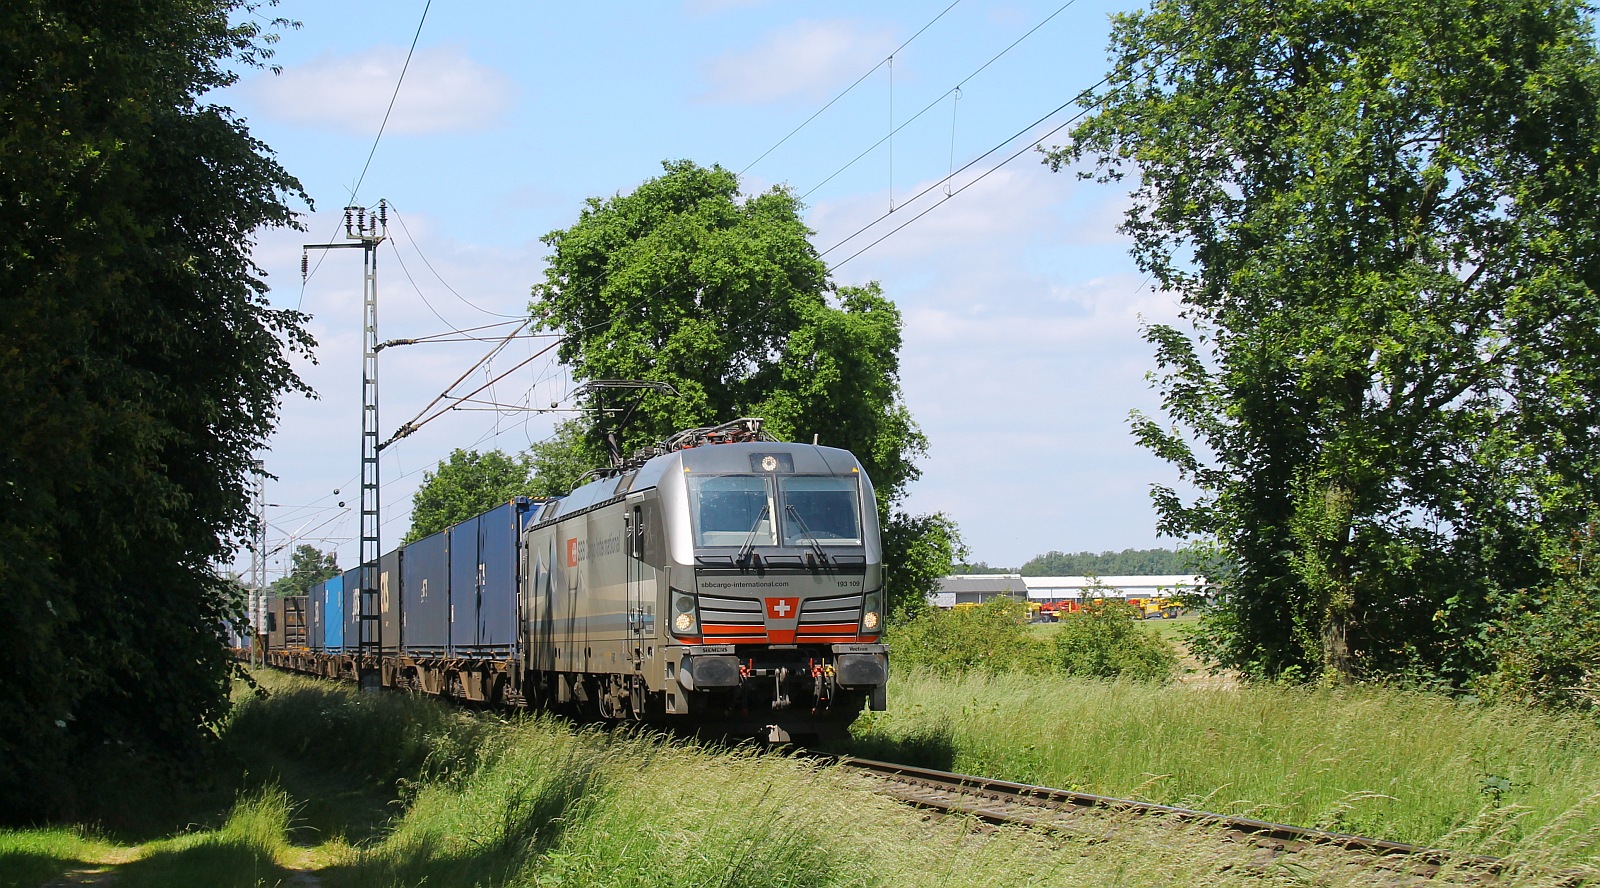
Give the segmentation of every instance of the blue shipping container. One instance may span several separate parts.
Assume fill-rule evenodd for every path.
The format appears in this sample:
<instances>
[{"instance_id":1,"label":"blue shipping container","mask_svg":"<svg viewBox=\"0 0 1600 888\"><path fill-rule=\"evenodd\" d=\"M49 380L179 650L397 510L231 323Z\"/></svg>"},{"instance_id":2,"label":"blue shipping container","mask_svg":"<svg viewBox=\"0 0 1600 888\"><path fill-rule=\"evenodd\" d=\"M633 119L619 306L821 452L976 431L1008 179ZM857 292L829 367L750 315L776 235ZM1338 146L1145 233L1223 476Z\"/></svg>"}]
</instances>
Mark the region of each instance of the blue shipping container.
<instances>
[{"instance_id":1,"label":"blue shipping container","mask_svg":"<svg viewBox=\"0 0 1600 888\"><path fill-rule=\"evenodd\" d=\"M449 556L450 597L449 612L450 629L449 640L451 654L459 656L476 656L478 647L478 591L480 583L480 565L478 549L478 529L482 516L475 516L447 529L450 537Z\"/></svg>"},{"instance_id":2,"label":"blue shipping container","mask_svg":"<svg viewBox=\"0 0 1600 888\"><path fill-rule=\"evenodd\" d=\"M450 606L450 536L448 531L441 531L406 546L403 551L401 582L403 640L405 651L420 656L442 656L447 652L450 638L449 610Z\"/></svg>"},{"instance_id":3,"label":"blue shipping container","mask_svg":"<svg viewBox=\"0 0 1600 888\"><path fill-rule=\"evenodd\" d=\"M341 652L344 646L344 615L343 576L336 576L326 581L323 586L322 635L324 643L323 649L329 652Z\"/></svg>"},{"instance_id":4,"label":"blue shipping container","mask_svg":"<svg viewBox=\"0 0 1600 888\"><path fill-rule=\"evenodd\" d=\"M478 617L478 645L481 653L488 656L505 657L513 653L517 636L519 551L520 536L529 503L526 499L519 498L496 508L482 516L479 525L479 560L481 564Z\"/></svg>"}]
</instances>

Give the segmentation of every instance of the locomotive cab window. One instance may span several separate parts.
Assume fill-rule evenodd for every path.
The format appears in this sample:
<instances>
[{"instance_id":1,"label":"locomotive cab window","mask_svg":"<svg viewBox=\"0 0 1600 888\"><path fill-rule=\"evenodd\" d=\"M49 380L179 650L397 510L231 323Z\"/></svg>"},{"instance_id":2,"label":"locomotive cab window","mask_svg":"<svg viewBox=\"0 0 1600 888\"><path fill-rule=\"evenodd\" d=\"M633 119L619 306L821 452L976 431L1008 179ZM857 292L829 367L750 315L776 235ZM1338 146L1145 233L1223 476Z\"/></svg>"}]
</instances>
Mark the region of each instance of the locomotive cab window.
<instances>
[{"instance_id":1,"label":"locomotive cab window","mask_svg":"<svg viewBox=\"0 0 1600 888\"><path fill-rule=\"evenodd\" d=\"M691 476L689 489L697 546L713 546L775 545L776 539L771 485L768 478L754 475L720 475L716 476Z\"/></svg>"},{"instance_id":2,"label":"locomotive cab window","mask_svg":"<svg viewBox=\"0 0 1600 888\"><path fill-rule=\"evenodd\" d=\"M784 502L783 539L785 546L808 545L813 541L825 545L859 545L861 541L858 486L852 477L790 476L779 479Z\"/></svg>"}]
</instances>

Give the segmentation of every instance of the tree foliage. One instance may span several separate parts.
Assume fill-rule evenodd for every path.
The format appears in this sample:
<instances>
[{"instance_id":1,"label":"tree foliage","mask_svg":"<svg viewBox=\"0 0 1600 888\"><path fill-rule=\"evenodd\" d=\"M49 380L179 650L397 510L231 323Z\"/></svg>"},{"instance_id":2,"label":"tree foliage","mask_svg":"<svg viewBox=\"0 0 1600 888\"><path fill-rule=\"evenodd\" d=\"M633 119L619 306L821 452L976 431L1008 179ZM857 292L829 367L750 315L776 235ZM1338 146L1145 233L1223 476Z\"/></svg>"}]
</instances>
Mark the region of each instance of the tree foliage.
<instances>
[{"instance_id":1,"label":"tree foliage","mask_svg":"<svg viewBox=\"0 0 1600 888\"><path fill-rule=\"evenodd\" d=\"M580 484L587 473L606 464L584 444L589 425L580 419L569 419L559 424L550 438L533 444L527 455L531 472L530 495L542 498L564 495Z\"/></svg>"},{"instance_id":2,"label":"tree foliage","mask_svg":"<svg viewBox=\"0 0 1600 888\"><path fill-rule=\"evenodd\" d=\"M1553 707L1600 710L1600 607L1600 584L1595 575L1595 559L1600 550L1594 521L1573 532L1565 548L1554 555L1555 580L1544 588L1515 590L1509 595L1497 620L1486 629L1494 668L1474 685L1486 697L1532 703Z\"/></svg>"},{"instance_id":3,"label":"tree foliage","mask_svg":"<svg viewBox=\"0 0 1600 888\"><path fill-rule=\"evenodd\" d=\"M160 0L117 5L21 0L0 6L0 408L9 426L0 440L0 583L7 611L0 625L0 806L6 817L36 817L70 802L71 761L118 751L171 762L199 752L226 708L230 666L223 628L236 607L212 565L226 560L247 528L252 457L273 427L281 394L302 388L285 352L311 347L297 312L271 310L250 251L253 230L295 224L288 201L305 195L231 111L199 98L234 81L233 66L260 63L270 39L252 15L229 21L244 3Z\"/></svg>"},{"instance_id":4,"label":"tree foliage","mask_svg":"<svg viewBox=\"0 0 1600 888\"><path fill-rule=\"evenodd\" d=\"M544 282L534 288L533 315L544 328L566 331L559 356L578 380L631 379L669 383L679 395L651 392L642 397L619 441L625 455L681 430L759 415L776 437L847 447L862 460L884 505L895 502L918 473L913 462L927 444L901 401L898 380L899 312L875 285L833 288L800 217L800 203L784 188L744 197L732 172L678 160L664 164L666 172L627 195L589 199L577 223L543 238L553 248ZM603 443L593 423L587 443L593 463L603 464ZM603 406L623 407L621 396Z\"/></svg>"},{"instance_id":5,"label":"tree foliage","mask_svg":"<svg viewBox=\"0 0 1600 888\"><path fill-rule=\"evenodd\" d=\"M624 456L679 431L748 416L762 417L775 437L847 448L861 460L874 484L886 537L886 558L903 589L926 587L930 570L941 576L961 549L951 521L945 516L911 516L895 511L928 443L901 400L899 381L900 313L874 282L860 287L834 286L810 242L798 200L785 187L750 196L740 194L737 177L727 170L679 161L664 163L665 173L626 195L589 199L574 226L545 235L552 252L544 281L535 287L531 312L543 328L565 331L560 356L578 380L627 379L669 383L679 394L647 393L633 405L634 395L601 395L594 406L628 411L629 422L616 433ZM552 445L546 456L552 468L606 464L605 424L589 421L581 444L569 426L567 445Z\"/></svg>"},{"instance_id":6,"label":"tree foliage","mask_svg":"<svg viewBox=\"0 0 1600 888\"><path fill-rule=\"evenodd\" d=\"M298 544L291 554L291 568L289 574L272 583L268 590L274 595L287 596L307 594L313 585L340 575L336 553L322 551L309 544Z\"/></svg>"},{"instance_id":7,"label":"tree foliage","mask_svg":"<svg viewBox=\"0 0 1600 888\"><path fill-rule=\"evenodd\" d=\"M1159 548L1145 549L1128 549L1117 551L1066 553L1054 550L1034 558L1023 564L1018 572L1025 576L1067 576L1100 575L1152 576L1185 574L1191 570L1189 558L1184 552Z\"/></svg>"},{"instance_id":8,"label":"tree foliage","mask_svg":"<svg viewBox=\"0 0 1600 888\"><path fill-rule=\"evenodd\" d=\"M916 516L897 512L881 530L886 562L891 565L885 584L889 612L893 621L904 622L930 609L929 597L938 590L940 579L952 572L952 564L969 554L955 523L945 512Z\"/></svg>"},{"instance_id":9,"label":"tree foliage","mask_svg":"<svg viewBox=\"0 0 1600 888\"><path fill-rule=\"evenodd\" d=\"M527 456L511 457L496 449L482 453L457 448L431 472L424 472L423 481L413 496L412 527L402 542L410 543L489 510L515 497L531 495L534 486L531 461Z\"/></svg>"},{"instance_id":10,"label":"tree foliage","mask_svg":"<svg viewBox=\"0 0 1600 888\"><path fill-rule=\"evenodd\" d=\"M1223 663L1260 675L1428 672L1458 683L1484 666L1479 636L1500 593L1547 583L1546 538L1563 535L1594 503L1600 303L1594 291L1600 259L1600 68L1585 8L1567 0L1354 0L1348 3L1158 0L1149 10L1115 17L1109 84L1099 108L1049 160L1058 166L1087 159L1105 178L1136 170L1133 204L1123 225L1140 266L1180 299L1188 329L1149 324L1169 426L1136 415L1137 439L1174 465L1199 494L1189 502L1164 485L1153 489L1163 532L1214 538L1233 570L1224 604L1210 622L1210 649Z\"/></svg>"}]
</instances>

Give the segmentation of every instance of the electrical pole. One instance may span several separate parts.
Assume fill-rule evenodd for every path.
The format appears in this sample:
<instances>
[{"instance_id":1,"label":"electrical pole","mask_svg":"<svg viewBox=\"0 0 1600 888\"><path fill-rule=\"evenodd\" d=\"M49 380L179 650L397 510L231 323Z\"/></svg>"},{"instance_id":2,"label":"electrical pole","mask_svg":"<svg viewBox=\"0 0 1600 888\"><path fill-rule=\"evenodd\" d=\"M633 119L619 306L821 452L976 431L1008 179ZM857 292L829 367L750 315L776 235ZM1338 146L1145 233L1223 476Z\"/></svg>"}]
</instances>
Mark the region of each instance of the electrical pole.
<instances>
[{"instance_id":1,"label":"electrical pole","mask_svg":"<svg viewBox=\"0 0 1600 888\"><path fill-rule=\"evenodd\" d=\"M359 248L363 250L363 312L364 346L362 383L361 518L359 553L361 563L358 605L356 668L363 690L376 691L381 687L383 650L379 592L378 562L381 553L379 505L379 470L377 294L377 247L387 238L387 200L380 200L377 211L369 215L365 207L346 207L344 218L345 243L307 244L304 249ZM302 271L305 277L307 261L303 256Z\"/></svg>"},{"instance_id":2,"label":"electrical pole","mask_svg":"<svg viewBox=\"0 0 1600 888\"><path fill-rule=\"evenodd\" d=\"M266 633L266 581L264 474L264 464L258 459L254 464L256 471L254 497L254 520L251 536L251 576L248 600L248 611L250 662L254 665L260 666L263 660L261 638Z\"/></svg>"}]
</instances>

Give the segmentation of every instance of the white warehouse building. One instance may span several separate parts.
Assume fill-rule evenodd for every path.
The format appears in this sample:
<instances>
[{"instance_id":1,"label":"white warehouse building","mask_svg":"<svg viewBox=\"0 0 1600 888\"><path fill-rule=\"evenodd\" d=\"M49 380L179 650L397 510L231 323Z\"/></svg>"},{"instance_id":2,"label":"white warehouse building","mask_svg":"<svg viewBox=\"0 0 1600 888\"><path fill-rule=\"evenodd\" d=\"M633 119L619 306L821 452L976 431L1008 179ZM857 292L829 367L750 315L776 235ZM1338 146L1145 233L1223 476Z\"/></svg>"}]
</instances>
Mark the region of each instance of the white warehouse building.
<instances>
[{"instance_id":1,"label":"white warehouse building","mask_svg":"<svg viewBox=\"0 0 1600 888\"><path fill-rule=\"evenodd\" d=\"M1027 577L1017 574L969 574L943 577L930 603L946 610L960 603L981 603L997 596L1022 598L1042 604L1078 600L1088 597L1113 597L1145 599L1175 596L1203 591L1209 584L1203 576L1192 575L1120 576L1091 577L1087 576Z\"/></svg>"}]
</instances>

